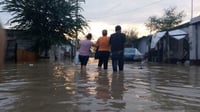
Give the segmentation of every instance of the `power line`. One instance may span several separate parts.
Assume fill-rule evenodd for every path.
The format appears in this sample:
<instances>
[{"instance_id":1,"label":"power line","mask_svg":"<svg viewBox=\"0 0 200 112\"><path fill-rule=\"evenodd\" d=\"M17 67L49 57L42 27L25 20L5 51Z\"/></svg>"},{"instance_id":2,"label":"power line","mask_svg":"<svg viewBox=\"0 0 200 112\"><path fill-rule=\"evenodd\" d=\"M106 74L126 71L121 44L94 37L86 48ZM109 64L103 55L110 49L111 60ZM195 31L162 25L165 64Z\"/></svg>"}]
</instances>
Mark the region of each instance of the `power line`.
<instances>
[{"instance_id":1,"label":"power line","mask_svg":"<svg viewBox=\"0 0 200 112\"><path fill-rule=\"evenodd\" d=\"M148 7L152 5L156 5L154 4L161 2L161 0L157 0L157 1L152 2L143 6L132 9L128 10L115 13L111 15L106 15L95 17L92 19L99 18L97 19L102 18L104 18L107 17L105 18L110 17L122 15L135 11L139 10L143 8Z\"/></svg>"},{"instance_id":2,"label":"power line","mask_svg":"<svg viewBox=\"0 0 200 112\"><path fill-rule=\"evenodd\" d=\"M160 2L162 0L158 0L158 1L153 2L140 7L133 9L132 9L122 12L116 14L122 14L129 13L129 12L138 10L142 8L149 7L147 6L155 5L155 4Z\"/></svg>"}]
</instances>

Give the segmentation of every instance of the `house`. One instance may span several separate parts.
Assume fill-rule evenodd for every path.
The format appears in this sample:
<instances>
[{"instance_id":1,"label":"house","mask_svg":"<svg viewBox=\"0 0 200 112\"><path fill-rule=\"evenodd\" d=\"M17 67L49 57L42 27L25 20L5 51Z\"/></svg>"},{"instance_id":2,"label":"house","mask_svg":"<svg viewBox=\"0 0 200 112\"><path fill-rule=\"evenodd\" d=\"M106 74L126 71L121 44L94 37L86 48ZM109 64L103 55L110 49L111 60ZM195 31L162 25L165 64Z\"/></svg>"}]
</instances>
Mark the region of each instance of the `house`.
<instances>
[{"instance_id":1,"label":"house","mask_svg":"<svg viewBox=\"0 0 200 112\"><path fill-rule=\"evenodd\" d=\"M189 22L184 24L183 24L168 30L162 31L156 33L151 36L148 36L148 39L142 38L138 39L137 42L137 48L143 53L148 52L149 60L150 61L157 62L176 63L180 60L183 55L186 49L189 54L189 47L190 49L189 42Z\"/></svg>"},{"instance_id":2,"label":"house","mask_svg":"<svg viewBox=\"0 0 200 112\"><path fill-rule=\"evenodd\" d=\"M152 38L151 44L151 48L150 48L152 52L151 53L152 59L153 57L152 61L161 62L172 63L176 63L180 60L181 60L184 53L184 50L187 50L189 53L189 41L188 34L186 30L184 31L183 29L186 27L178 27L180 28L175 28L165 31L159 32L153 35Z\"/></svg>"},{"instance_id":3,"label":"house","mask_svg":"<svg viewBox=\"0 0 200 112\"><path fill-rule=\"evenodd\" d=\"M175 63L181 58L185 51L185 49L188 54L188 59L191 65L200 65L200 43L200 16L199 16L192 18L191 21L173 28L167 31L165 31L159 32L153 35L151 39L150 51L149 51L153 58L152 61L167 62L171 63Z\"/></svg>"},{"instance_id":4,"label":"house","mask_svg":"<svg viewBox=\"0 0 200 112\"><path fill-rule=\"evenodd\" d=\"M31 50L31 47L32 49L34 43L33 42L32 38L26 38L29 36L24 32L26 31L20 30L6 29L7 37L7 46L5 60L6 63L19 63L34 62L38 59L36 58L46 58L45 55L46 52L42 51L41 53L37 53ZM66 57L70 56L71 58L72 44L69 42L67 40L65 45L60 45L56 47L60 48L55 50L59 50L55 52L62 52L58 54L61 58L60 54L62 54ZM51 54L51 52L48 52L47 54L47 58L49 58ZM52 47L54 47L53 45Z\"/></svg>"},{"instance_id":5,"label":"house","mask_svg":"<svg viewBox=\"0 0 200 112\"><path fill-rule=\"evenodd\" d=\"M189 35L190 41L189 39L190 49L190 62L191 64L200 65L200 16L197 17L193 18L192 18L190 22L189 31Z\"/></svg>"},{"instance_id":6,"label":"house","mask_svg":"<svg viewBox=\"0 0 200 112\"><path fill-rule=\"evenodd\" d=\"M6 29L5 28L7 35L7 46L5 60L6 63L10 63L25 62L31 62L36 60L36 53L30 51L26 51L27 49L31 49L30 48L33 44L31 40L30 39L26 39L25 34L24 36L24 31L20 30Z\"/></svg>"}]
</instances>

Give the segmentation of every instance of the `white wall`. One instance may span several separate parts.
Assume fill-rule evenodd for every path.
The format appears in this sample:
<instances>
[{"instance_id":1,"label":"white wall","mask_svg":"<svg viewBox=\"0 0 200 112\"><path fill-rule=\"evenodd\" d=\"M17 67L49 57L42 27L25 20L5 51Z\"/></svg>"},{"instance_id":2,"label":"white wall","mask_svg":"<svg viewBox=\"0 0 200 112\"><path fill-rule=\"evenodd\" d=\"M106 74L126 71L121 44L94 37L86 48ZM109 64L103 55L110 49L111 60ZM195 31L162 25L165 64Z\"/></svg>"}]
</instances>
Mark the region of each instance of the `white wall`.
<instances>
[{"instance_id":1,"label":"white wall","mask_svg":"<svg viewBox=\"0 0 200 112\"><path fill-rule=\"evenodd\" d=\"M189 38L190 40L189 39L190 49L190 60L200 60L200 25L199 21L200 23L200 19L198 16L196 19L195 17L192 21L191 19L191 24L189 28Z\"/></svg>"}]
</instances>

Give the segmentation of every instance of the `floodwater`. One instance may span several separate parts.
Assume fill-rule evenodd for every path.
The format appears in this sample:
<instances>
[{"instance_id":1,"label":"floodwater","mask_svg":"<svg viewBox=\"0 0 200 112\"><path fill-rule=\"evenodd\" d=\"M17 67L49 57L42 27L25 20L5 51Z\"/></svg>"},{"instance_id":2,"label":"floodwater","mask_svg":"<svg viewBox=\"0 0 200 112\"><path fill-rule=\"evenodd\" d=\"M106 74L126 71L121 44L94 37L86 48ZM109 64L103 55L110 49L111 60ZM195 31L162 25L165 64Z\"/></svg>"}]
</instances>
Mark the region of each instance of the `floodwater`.
<instances>
[{"instance_id":1,"label":"floodwater","mask_svg":"<svg viewBox=\"0 0 200 112\"><path fill-rule=\"evenodd\" d=\"M87 72L80 72L80 66L67 62L63 64L53 63L43 61L32 64L6 64L0 75L0 112L200 112L200 67L196 66L173 65L149 63L144 64L141 70L140 63L129 62L125 64L125 69L123 73L113 73L110 62L108 71L97 69L97 63L94 61L90 61L87 68Z\"/></svg>"}]
</instances>

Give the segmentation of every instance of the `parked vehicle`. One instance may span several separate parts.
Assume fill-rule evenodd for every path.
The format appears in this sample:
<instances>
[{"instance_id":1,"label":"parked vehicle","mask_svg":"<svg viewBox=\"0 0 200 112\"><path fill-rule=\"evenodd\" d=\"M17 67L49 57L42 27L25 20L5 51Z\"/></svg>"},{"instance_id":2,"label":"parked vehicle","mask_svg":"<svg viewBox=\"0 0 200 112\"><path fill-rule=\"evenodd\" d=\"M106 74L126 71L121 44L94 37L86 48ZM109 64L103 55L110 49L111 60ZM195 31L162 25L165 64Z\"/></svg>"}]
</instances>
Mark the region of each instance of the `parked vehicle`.
<instances>
[{"instance_id":1,"label":"parked vehicle","mask_svg":"<svg viewBox=\"0 0 200 112\"><path fill-rule=\"evenodd\" d=\"M127 60L141 61L143 59L144 55L139 51L138 50L137 48L125 48L124 51L124 59Z\"/></svg>"}]
</instances>

